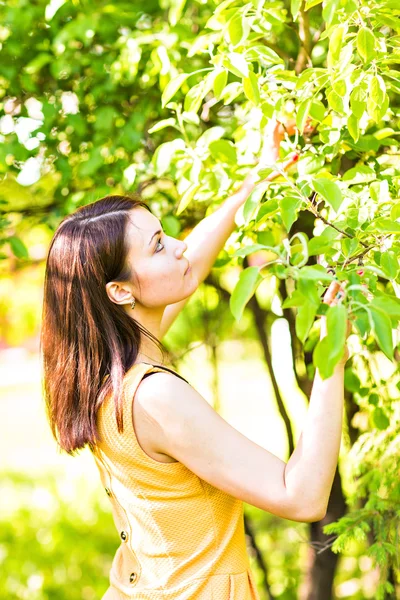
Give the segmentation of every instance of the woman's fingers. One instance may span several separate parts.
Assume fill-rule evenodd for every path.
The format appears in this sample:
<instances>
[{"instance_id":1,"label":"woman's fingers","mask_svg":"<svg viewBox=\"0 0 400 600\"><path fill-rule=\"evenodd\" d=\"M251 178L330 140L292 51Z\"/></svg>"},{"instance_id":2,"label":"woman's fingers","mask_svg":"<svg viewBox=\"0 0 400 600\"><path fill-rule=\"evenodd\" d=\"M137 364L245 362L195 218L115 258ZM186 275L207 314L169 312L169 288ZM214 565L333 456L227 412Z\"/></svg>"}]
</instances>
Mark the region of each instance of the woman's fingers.
<instances>
[{"instance_id":1,"label":"woman's fingers","mask_svg":"<svg viewBox=\"0 0 400 600\"><path fill-rule=\"evenodd\" d=\"M326 291L322 302L329 304L336 304L340 300L340 296L338 299L337 295L340 291L343 297L344 288L347 282L332 281L330 285Z\"/></svg>"},{"instance_id":2,"label":"woman's fingers","mask_svg":"<svg viewBox=\"0 0 400 600\"><path fill-rule=\"evenodd\" d=\"M279 123L281 130L282 134L285 132L290 136L294 135L297 130L296 119L289 119L284 122ZM301 134L313 132L314 128L311 117L308 117L303 128L303 131L300 132Z\"/></svg>"}]
</instances>

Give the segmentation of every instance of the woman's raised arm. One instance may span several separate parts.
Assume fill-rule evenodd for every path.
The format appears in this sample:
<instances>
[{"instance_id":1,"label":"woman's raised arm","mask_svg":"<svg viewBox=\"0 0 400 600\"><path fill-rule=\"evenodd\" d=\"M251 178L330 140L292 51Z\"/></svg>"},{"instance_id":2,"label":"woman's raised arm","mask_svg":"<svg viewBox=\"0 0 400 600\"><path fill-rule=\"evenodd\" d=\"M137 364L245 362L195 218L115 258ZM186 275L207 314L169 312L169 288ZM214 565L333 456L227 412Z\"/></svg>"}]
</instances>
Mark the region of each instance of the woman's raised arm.
<instances>
[{"instance_id":1,"label":"woman's raised arm","mask_svg":"<svg viewBox=\"0 0 400 600\"><path fill-rule=\"evenodd\" d=\"M226 200L217 210L200 221L184 240L188 246L185 255L191 265L194 276L200 285L206 278L210 272L219 254L224 247L227 240L236 228L235 217L238 210L244 203L259 182L256 170L260 165L256 168L251 170L238 190ZM279 154L279 147L284 133L280 123L276 123L271 129L268 138L265 142L263 153L260 160L261 164L274 164ZM163 337L191 296L181 301L167 306L164 312L161 324L161 338ZM284 169L295 163L298 157L294 155L282 165ZM279 170L270 175L267 179L271 180L279 175Z\"/></svg>"}]
</instances>

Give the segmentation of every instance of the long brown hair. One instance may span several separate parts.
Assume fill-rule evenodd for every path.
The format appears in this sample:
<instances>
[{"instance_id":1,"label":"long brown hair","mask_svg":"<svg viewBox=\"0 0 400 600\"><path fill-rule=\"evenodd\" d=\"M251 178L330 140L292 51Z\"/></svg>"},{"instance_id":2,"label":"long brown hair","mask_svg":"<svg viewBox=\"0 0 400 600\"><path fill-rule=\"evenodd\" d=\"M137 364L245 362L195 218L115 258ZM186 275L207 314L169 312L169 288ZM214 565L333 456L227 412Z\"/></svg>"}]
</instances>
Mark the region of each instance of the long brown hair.
<instances>
[{"instance_id":1,"label":"long brown hair","mask_svg":"<svg viewBox=\"0 0 400 600\"><path fill-rule=\"evenodd\" d=\"M125 312L123 307L111 301L106 293L106 283L110 281L135 281L140 285L135 274L126 263L128 247L124 236L131 209L141 206L152 212L148 205L136 193L131 196L110 195L79 208L61 221L51 241L46 262L40 345L43 363L43 391L47 407L47 412L53 434L61 448L72 455L87 444L92 449L98 439L96 420L97 410L108 395L112 392L118 429L122 431L122 411L121 398L123 377L128 368L136 361L142 334L148 336L160 349L164 357L168 352L160 341Z\"/></svg>"}]
</instances>

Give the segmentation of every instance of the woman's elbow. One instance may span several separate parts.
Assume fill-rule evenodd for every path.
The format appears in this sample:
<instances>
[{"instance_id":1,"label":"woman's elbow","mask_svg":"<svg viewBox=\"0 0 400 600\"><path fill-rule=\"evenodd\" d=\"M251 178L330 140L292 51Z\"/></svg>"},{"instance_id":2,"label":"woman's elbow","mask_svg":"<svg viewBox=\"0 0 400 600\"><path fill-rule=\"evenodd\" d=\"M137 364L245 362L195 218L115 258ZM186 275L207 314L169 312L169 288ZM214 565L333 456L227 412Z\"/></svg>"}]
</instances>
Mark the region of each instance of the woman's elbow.
<instances>
[{"instance_id":1,"label":"woman's elbow","mask_svg":"<svg viewBox=\"0 0 400 600\"><path fill-rule=\"evenodd\" d=\"M327 510L327 506L321 507L317 505L315 506L305 506L299 507L294 516L293 520L300 522L312 523L320 521L326 516Z\"/></svg>"}]
</instances>

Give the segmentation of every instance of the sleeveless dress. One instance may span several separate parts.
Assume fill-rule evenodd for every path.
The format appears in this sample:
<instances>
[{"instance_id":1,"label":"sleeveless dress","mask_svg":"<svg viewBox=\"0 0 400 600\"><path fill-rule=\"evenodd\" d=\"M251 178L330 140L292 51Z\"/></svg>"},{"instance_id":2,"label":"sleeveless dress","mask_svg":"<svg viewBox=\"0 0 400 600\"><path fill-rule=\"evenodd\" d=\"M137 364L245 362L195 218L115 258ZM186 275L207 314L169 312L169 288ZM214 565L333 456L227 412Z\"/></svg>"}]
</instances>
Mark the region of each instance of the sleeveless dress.
<instances>
[{"instance_id":1,"label":"sleeveless dress","mask_svg":"<svg viewBox=\"0 0 400 600\"><path fill-rule=\"evenodd\" d=\"M101 600L259 600L258 594L246 547L243 517L243 502L206 482L180 462L163 463L147 455L138 443L133 426L132 411L134 394L143 377L165 369L184 379L173 370L145 363L135 363L124 375L123 432L118 433L113 403L109 395L100 408L97 417L100 441L92 450L102 483L109 498L115 524L121 541L114 558L110 572L110 586Z\"/></svg>"}]
</instances>

